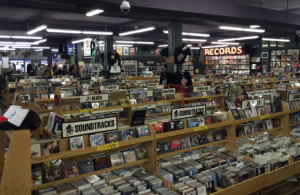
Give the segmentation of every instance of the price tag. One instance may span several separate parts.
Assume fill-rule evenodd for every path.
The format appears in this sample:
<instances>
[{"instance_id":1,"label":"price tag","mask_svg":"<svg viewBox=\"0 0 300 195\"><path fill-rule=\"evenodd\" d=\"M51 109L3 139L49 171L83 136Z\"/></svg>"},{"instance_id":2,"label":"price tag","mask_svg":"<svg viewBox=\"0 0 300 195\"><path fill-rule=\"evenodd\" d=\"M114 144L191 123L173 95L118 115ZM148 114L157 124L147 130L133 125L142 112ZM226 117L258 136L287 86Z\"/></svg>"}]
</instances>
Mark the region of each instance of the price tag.
<instances>
[{"instance_id":1,"label":"price tag","mask_svg":"<svg viewBox=\"0 0 300 195\"><path fill-rule=\"evenodd\" d=\"M266 115L260 116L261 121L262 120L265 119L270 118L270 114L268 114Z\"/></svg>"},{"instance_id":2,"label":"price tag","mask_svg":"<svg viewBox=\"0 0 300 195\"><path fill-rule=\"evenodd\" d=\"M208 96L201 96L202 99L207 99L211 97Z\"/></svg>"},{"instance_id":3,"label":"price tag","mask_svg":"<svg viewBox=\"0 0 300 195\"><path fill-rule=\"evenodd\" d=\"M158 104L166 103L166 100L161 100L163 101L157 101L157 105Z\"/></svg>"},{"instance_id":4,"label":"price tag","mask_svg":"<svg viewBox=\"0 0 300 195\"><path fill-rule=\"evenodd\" d=\"M97 151L109 150L112 149L120 147L119 146L118 142L114 142L116 143L112 143L103 145L97 146Z\"/></svg>"},{"instance_id":5,"label":"price tag","mask_svg":"<svg viewBox=\"0 0 300 195\"><path fill-rule=\"evenodd\" d=\"M94 110L92 109L82 109L84 110L80 110L80 113L88 112L92 112Z\"/></svg>"},{"instance_id":6,"label":"price tag","mask_svg":"<svg viewBox=\"0 0 300 195\"><path fill-rule=\"evenodd\" d=\"M205 126L194 127L194 131L199 131L206 130L207 129L207 125L203 125Z\"/></svg>"}]
</instances>

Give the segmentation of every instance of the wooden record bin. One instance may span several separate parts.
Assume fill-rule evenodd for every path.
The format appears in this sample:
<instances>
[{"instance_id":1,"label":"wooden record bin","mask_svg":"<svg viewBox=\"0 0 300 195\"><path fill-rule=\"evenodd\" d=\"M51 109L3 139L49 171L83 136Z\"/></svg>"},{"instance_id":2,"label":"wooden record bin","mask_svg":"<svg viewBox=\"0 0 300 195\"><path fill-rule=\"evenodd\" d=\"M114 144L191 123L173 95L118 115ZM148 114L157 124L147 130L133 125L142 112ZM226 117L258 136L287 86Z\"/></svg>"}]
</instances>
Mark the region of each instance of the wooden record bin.
<instances>
[{"instance_id":1,"label":"wooden record bin","mask_svg":"<svg viewBox=\"0 0 300 195\"><path fill-rule=\"evenodd\" d=\"M199 101L200 100L214 100L212 99L219 100L220 102L220 103L214 106L206 106L206 109L213 108L217 108L217 110L221 110L224 111L225 109L225 105L224 96L223 92L219 92L221 93L216 95L200 96L190 97L185 97L182 99L188 103L194 103Z\"/></svg>"}]
</instances>

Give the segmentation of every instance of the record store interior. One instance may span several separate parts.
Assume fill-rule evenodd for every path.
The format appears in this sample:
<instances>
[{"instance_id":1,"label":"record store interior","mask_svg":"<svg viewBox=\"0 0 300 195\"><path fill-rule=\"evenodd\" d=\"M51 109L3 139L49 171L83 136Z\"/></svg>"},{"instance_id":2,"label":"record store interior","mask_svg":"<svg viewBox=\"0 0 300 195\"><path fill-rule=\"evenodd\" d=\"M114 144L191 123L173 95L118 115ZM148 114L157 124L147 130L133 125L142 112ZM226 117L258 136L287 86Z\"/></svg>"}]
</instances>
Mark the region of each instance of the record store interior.
<instances>
[{"instance_id":1,"label":"record store interior","mask_svg":"<svg viewBox=\"0 0 300 195\"><path fill-rule=\"evenodd\" d=\"M300 0L84 0L0 0L0 195L300 195Z\"/></svg>"}]
</instances>

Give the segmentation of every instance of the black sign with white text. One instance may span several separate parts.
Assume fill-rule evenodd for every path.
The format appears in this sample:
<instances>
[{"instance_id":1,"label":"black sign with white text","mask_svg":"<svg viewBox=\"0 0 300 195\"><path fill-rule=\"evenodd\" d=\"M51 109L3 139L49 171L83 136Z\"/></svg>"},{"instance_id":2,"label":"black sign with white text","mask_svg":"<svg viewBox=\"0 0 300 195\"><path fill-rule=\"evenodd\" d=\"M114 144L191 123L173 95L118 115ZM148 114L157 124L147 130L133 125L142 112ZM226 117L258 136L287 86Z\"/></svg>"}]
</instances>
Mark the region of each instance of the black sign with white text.
<instances>
[{"instance_id":1,"label":"black sign with white text","mask_svg":"<svg viewBox=\"0 0 300 195\"><path fill-rule=\"evenodd\" d=\"M204 105L200 105L202 106L197 106L185 108L180 108L172 109L171 114L171 120L178 119L188 118L196 116L195 115L195 113L202 112L205 116L206 110L206 106Z\"/></svg>"}]
</instances>

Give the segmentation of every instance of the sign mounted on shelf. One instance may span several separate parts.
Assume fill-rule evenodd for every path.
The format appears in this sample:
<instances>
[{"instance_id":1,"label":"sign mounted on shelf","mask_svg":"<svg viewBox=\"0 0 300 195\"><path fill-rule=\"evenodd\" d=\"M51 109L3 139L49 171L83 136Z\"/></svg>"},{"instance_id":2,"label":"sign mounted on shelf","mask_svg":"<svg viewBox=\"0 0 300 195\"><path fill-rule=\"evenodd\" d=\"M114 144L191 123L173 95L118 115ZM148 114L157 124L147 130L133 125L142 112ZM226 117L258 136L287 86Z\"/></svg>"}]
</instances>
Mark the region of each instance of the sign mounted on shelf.
<instances>
[{"instance_id":1,"label":"sign mounted on shelf","mask_svg":"<svg viewBox=\"0 0 300 195\"><path fill-rule=\"evenodd\" d=\"M162 94L175 94L176 90L175 92L175 88L170 88L168 89L162 89Z\"/></svg>"},{"instance_id":2,"label":"sign mounted on shelf","mask_svg":"<svg viewBox=\"0 0 300 195\"><path fill-rule=\"evenodd\" d=\"M200 106L197 106L185 108L179 108L173 109L172 107L171 116L171 120L177 119L181 119L185 118L194 117L196 113L200 112L202 113L206 113L206 106L204 105Z\"/></svg>"},{"instance_id":3,"label":"sign mounted on shelf","mask_svg":"<svg viewBox=\"0 0 300 195\"><path fill-rule=\"evenodd\" d=\"M119 85L109 85L105 86L100 86L100 90L118 90L119 89Z\"/></svg>"},{"instance_id":4,"label":"sign mounted on shelf","mask_svg":"<svg viewBox=\"0 0 300 195\"><path fill-rule=\"evenodd\" d=\"M158 83L147 83L146 85L149 87L154 87L160 84Z\"/></svg>"},{"instance_id":5,"label":"sign mounted on shelf","mask_svg":"<svg viewBox=\"0 0 300 195\"><path fill-rule=\"evenodd\" d=\"M109 95L107 94L99 94L95 95L81 96L80 97L80 103L87 102L95 102L104 101L108 101L109 99Z\"/></svg>"},{"instance_id":6,"label":"sign mounted on shelf","mask_svg":"<svg viewBox=\"0 0 300 195\"><path fill-rule=\"evenodd\" d=\"M91 80L95 81L102 80L104 78L102 77L91 77Z\"/></svg>"},{"instance_id":7,"label":"sign mounted on shelf","mask_svg":"<svg viewBox=\"0 0 300 195\"><path fill-rule=\"evenodd\" d=\"M242 107L241 105L242 109L246 109L250 108L250 100L243 100L242 103ZM255 99L253 100L257 100L257 104L260 108L261 107L265 105L265 99L263 98L258 98L260 99Z\"/></svg>"},{"instance_id":8,"label":"sign mounted on shelf","mask_svg":"<svg viewBox=\"0 0 300 195\"><path fill-rule=\"evenodd\" d=\"M237 46L239 47L231 47L219 48L205 49L204 51L204 55L230 55L241 54L243 53L243 49L242 46Z\"/></svg>"},{"instance_id":9,"label":"sign mounted on shelf","mask_svg":"<svg viewBox=\"0 0 300 195\"><path fill-rule=\"evenodd\" d=\"M153 90L145 90L145 95L146 97L153 96Z\"/></svg>"},{"instance_id":10,"label":"sign mounted on shelf","mask_svg":"<svg viewBox=\"0 0 300 195\"><path fill-rule=\"evenodd\" d=\"M62 126L62 137L65 138L83 135L90 134L98 133L100 132L112 130L118 130L117 117L109 117L111 118L106 118L94 120L84 121L68 123L63 123Z\"/></svg>"},{"instance_id":11,"label":"sign mounted on shelf","mask_svg":"<svg viewBox=\"0 0 300 195\"><path fill-rule=\"evenodd\" d=\"M195 86L197 87L193 87L193 92L198 92L207 91L211 91L211 87L209 86Z\"/></svg>"},{"instance_id":12,"label":"sign mounted on shelf","mask_svg":"<svg viewBox=\"0 0 300 195\"><path fill-rule=\"evenodd\" d=\"M300 94L298 93L296 94L288 94L288 101L293 101L300 100Z\"/></svg>"},{"instance_id":13,"label":"sign mounted on shelf","mask_svg":"<svg viewBox=\"0 0 300 195\"><path fill-rule=\"evenodd\" d=\"M20 81L19 79L20 83L33 83L37 82L37 79L20 79Z\"/></svg>"},{"instance_id":14,"label":"sign mounted on shelf","mask_svg":"<svg viewBox=\"0 0 300 195\"><path fill-rule=\"evenodd\" d=\"M289 83L299 83L299 78L290 78L289 81Z\"/></svg>"},{"instance_id":15,"label":"sign mounted on shelf","mask_svg":"<svg viewBox=\"0 0 300 195\"><path fill-rule=\"evenodd\" d=\"M280 91L287 91L287 86L285 85L277 85L277 90Z\"/></svg>"}]
</instances>

